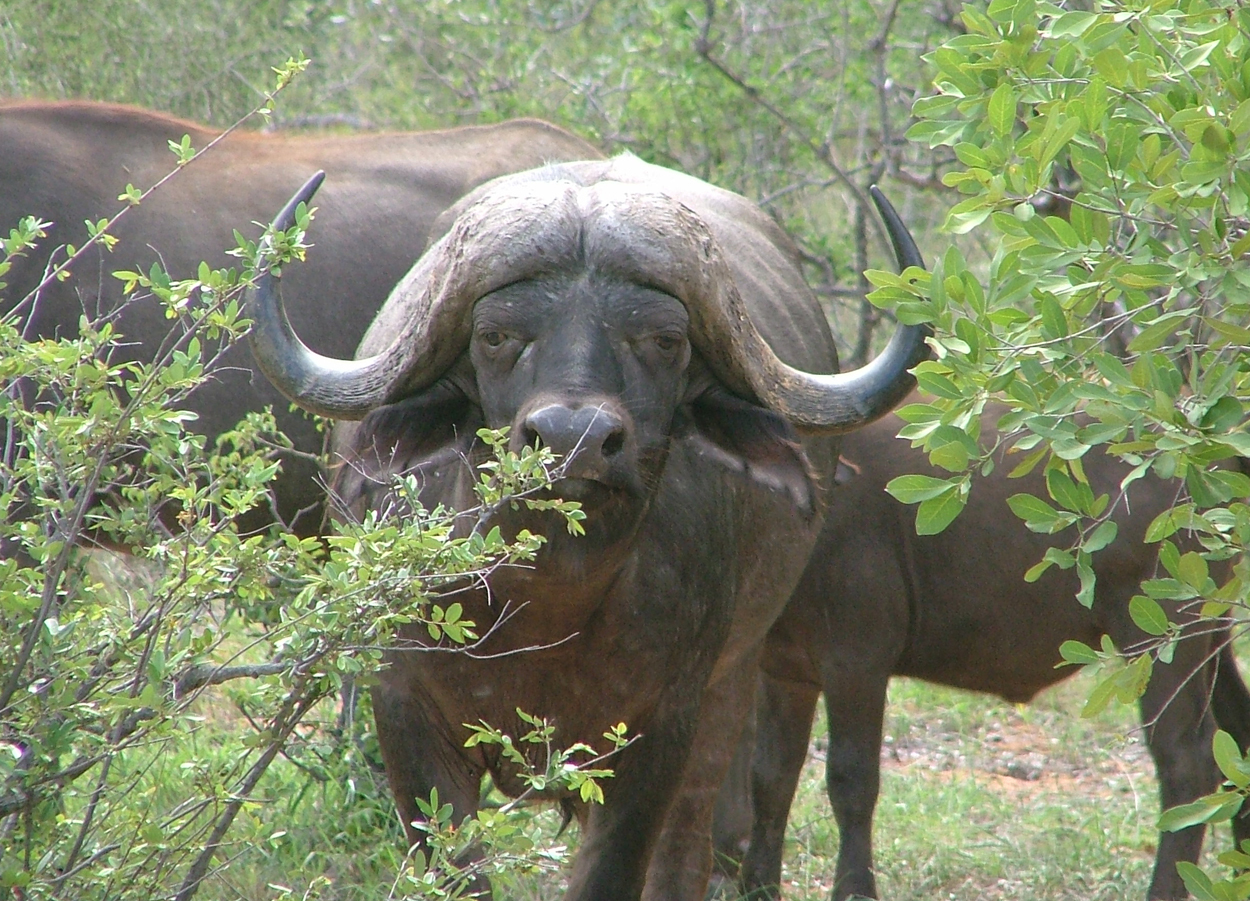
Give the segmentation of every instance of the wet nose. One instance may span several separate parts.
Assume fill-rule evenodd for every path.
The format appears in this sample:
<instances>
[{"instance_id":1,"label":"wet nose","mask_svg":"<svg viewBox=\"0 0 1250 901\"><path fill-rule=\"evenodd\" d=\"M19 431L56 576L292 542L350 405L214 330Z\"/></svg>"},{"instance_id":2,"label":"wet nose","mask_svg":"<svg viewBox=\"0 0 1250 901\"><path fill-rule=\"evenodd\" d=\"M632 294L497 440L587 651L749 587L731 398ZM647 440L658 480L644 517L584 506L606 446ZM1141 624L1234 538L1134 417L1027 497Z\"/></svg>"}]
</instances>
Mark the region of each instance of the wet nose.
<instances>
[{"instance_id":1,"label":"wet nose","mask_svg":"<svg viewBox=\"0 0 1250 901\"><path fill-rule=\"evenodd\" d=\"M550 404L534 411L527 416L524 423L527 443L532 444L536 438L561 457L564 468L564 476L570 478L599 478L607 471L612 461L625 447L626 430L622 418L602 405L573 408L562 404Z\"/></svg>"}]
</instances>

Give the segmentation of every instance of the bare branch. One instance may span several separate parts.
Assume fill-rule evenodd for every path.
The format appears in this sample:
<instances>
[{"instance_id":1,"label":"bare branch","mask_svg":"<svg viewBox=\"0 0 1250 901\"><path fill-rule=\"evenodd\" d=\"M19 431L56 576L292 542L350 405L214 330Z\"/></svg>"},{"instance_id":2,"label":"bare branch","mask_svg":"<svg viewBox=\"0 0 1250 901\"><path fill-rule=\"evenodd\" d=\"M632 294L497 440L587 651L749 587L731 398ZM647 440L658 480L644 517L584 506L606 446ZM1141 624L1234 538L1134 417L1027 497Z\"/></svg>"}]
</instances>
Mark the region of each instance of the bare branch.
<instances>
[{"instance_id":1,"label":"bare branch","mask_svg":"<svg viewBox=\"0 0 1250 901\"><path fill-rule=\"evenodd\" d=\"M174 684L174 697L181 698L202 687L219 684L239 678L253 678L280 674L291 670L294 664L290 661L273 661L265 663L227 666L204 664L191 667L180 675Z\"/></svg>"}]
</instances>

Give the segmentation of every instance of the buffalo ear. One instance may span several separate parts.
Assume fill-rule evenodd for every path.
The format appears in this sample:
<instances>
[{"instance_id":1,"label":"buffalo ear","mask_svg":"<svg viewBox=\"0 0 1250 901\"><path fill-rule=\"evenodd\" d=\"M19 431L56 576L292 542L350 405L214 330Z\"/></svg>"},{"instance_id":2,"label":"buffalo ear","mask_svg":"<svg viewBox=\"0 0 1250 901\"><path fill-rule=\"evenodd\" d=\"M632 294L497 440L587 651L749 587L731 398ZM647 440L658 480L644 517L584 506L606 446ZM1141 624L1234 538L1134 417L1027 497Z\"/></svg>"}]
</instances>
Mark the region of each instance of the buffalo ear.
<instances>
[{"instance_id":1,"label":"buffalo ear","mask_svg":"<svg viewBox=\"0 0 1250 901\"><path fill-rule=\"evenodd\" d=\"M688 407L701 451L714 461L746 476L771 490L786 492L800 509L809 513L815 509L815 477L798 436L791 424L777 413L739 398L717 384L700 393Z\"/></svg>"},{"instance_id":2,"label":"buffalo ear","mask_svg":"<svg viewBox=\"0 0 1250 901\"><path fill-rule=\"evenodd\" d=\"M456 384L444 379L415 395L372 410L359 424L334 477L331 493L343 507L358 519L367 510L388 503L392 475L415 474L429 478L439 477L442 468L463 465L472 449L477 431L483 424L480 411Z\"/></svg>"}]
</instances>

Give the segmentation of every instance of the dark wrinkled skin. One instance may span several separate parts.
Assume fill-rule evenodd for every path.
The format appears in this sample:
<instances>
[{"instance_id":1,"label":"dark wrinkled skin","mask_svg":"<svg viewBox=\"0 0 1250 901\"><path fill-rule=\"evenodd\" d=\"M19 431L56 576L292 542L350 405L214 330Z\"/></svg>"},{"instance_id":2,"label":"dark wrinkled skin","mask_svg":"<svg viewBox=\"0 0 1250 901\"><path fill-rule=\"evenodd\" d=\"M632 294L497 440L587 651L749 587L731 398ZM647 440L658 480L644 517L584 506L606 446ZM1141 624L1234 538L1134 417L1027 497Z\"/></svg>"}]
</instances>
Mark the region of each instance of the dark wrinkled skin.
<instances>
[{"instance_id":1,"label":"dark wrinkled skin","mask_svg":"<svg viewBox=\"0 0 1250 901\"><path fill-rule=\"evenodd\" d=\"M1069 532L1050 537L1027 531L1004 501L1020 491L1046 497L1041 474L1008 481L1009 462L975 485L967 508L942 535L916 536L913 509L890 498L882 488L894 476L931 470L923 453L894 438L901 421L889 417L847 437L841 455L856 473L835 494L829 518L793 599L767 637L753 763L747 765L750 745L744 742L717 805L717 849L727 860L738 860L749 843L740 873L745 886L777 894L786 819L803 762L818 694L825 693L829 725L827 784L841 838L833 898L876 897L871 846L872 817L878 793L880 744L887 683L891 675L905 675L1023 702L1074 672L1075 667L1055 668L1060 643L1073 638L1095 646L1104 632L1123 650L1145 640L1128 614L1128 602L1144 578L1156 576L1155 546L1142 544L1147 524L1172 501L1176 486L1149 478L1136 483L1130 493L1131 517L1122 502L1113 515L1121 528L1116 543L1094 556L1098 590L1092 611L1075 601L1076 576L1053 568L1032 585L1021 578L1050 545L1068 546ZM1156 763L1164 808L1187 802L1214 789L1220 778L1210 752L1215 725L1232 733L1243 749L1250 745L1250 698L1226 643L1227 631L1182 640L1171 665L1158 664L1140 706L1148 743ZM1161 835L1149 897L1162 900L1188 897L1174 865L1197 860L1203 837L1202 826ZM1083 462L1096 494L1116 496L1127 466L1093 451ZM1236 840L1250 837L1246 822L1235 822ZM1170 609L1173 622L1185 622L1185 614Z\"/></svg>"},{"instance_id":2,"label":"dark wrinkled skin","mask_svg":"<svg viewBox=\"0 0 1250 901\"><path fill-rule=\"evenodd\" d=\"M554 161L601 158L594 146L537 119L495 125L419 133L307 136L235 133L124 217L115 232L121 241L113 252L93 251L75 269L73 279L44 289L26 333L32 337L76 334L80 317L111 311L121 303L123 283L110 275L119 268L146 271L159 258L173 278L192 278L201 259L218 268L240 265L224 252L234 246L233 229L252 237L311 171L325 168L330 180L317 198L315 249L287 275L291 320L312 347L330 355L349 357L394 285L418 257L439 215L464 194L491 178ZM0 313L8 311L41 280L50 251L68 242L80 247L87 238L83 220L109 217L122 207L117 198L129 183L145 189L175 167L167 142L189 135L193 147L202 149L217 133L198 124L130 107L88 102L17 102L0 105L0 229L6 231L28 214L55 223L48 236L27 258L18 259L0 296ZM320 454L324 436L256 371L246 344L232 348L214 379L192 395L186 406L200 416L195 428L211 438L233 427L245 413L271 404L280 426L301 453ZM304 535L320 527L324 496L313 460L291 455L275 487L279 517ZM126 341L113 356L148 360L171 327L159 304L147 299L128 307L116 326ZM260 527L269 517L263 511L244 527Z\"/></svg>"},{"instance_id":3,"label":"dark wrinkled skin","mask_svg":"<svg viewBox=\"0 0 1250 901\"><path fill-rule=\"evenodd\" d=\"M487 745L465 750L466 724L482 720L513 734L527 730L515 708L553 720L561 745L581 740L607 751L602 733L623 720L640 739L609 762L616 774L604 782L605 804L590 807L567 898L639 898L662 898L700 898L710 867L710 808L753 689L759 641L783 602L817 532L819 515L798 510L789 491L750 478L723 463L725 455L786 470L787 480L809 484L806 459L790 428L774 414L724 394L689 345L684 305L667 295L591 272L514 284L477 302L469 351L441 382L414 398L380 409L358 426L339 427L339 447L378 449L342 469L335 489L362 509L385 504L384 488L361 473L418 469L425 480L424 503L471 507L470 471L448 447L468 453L475 427L511 425L516 443L533 438L533 413L564 403L597 407L622 423L620 438L575 463L577 477L558 482L553 493L584 503L587 536L573 539L550 517L506 513L501 522L507 532L525 526L550 539L534 569L503 570L492 579L492 599L481 592L455 595L484 633L508 604L515 614L478 654L560 643L554 647L484 661L462 656L391 652L374 699L379 738L396 800L405 823L420 816L412 800L436 787L461 817L475 811L484 772L509 794L523 790L513 770ZM830 440L811 441L823 460L832 460ZM753 433L757 439L726 442L723 433ZM673 834L660 840L667 812ZM401 637L420 643L420 629ZM736 609L748 597L755 607Z\"/></svg>"}]
</instances>

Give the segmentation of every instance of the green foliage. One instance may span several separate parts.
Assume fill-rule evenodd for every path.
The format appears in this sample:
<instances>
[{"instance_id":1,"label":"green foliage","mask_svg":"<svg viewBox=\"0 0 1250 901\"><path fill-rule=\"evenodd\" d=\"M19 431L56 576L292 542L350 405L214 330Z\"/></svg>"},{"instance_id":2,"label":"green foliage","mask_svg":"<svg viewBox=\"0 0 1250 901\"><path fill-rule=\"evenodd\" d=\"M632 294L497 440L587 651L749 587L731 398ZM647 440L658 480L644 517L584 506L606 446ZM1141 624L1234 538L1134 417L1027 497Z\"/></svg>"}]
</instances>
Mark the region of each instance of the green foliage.
<instances>
[{"instance_id":1,"label":"green foliage","mask_svg":"<svg viewBox=\"0 0 1250 901\"><path fill-rule=\"evenodd\" d=\"M1129 482L1151 470L1163 478L1182 477L1194 505L1183 525L1203 531L1210 550L1244 535L1249 521L1236 499L1248 493L1250 478L1210 465L1250 450L1241 410L1247 375L1242 357L1250 268L1244 257L1247 201L1238 173L1249 151L1250 129L1237 130L1246 91L1240 70L1250 58L1241 15L1203 4L1177 2L1135 7L1106 4L1095 12L1071 12L1045 4L992 4L987 14L968 7L963 14L969 33L933 54L939 92L916 106L922 121L909 132L913 139L952 147L964 166L944 179L968 196L948 215L947 228L961 233L988 224L997 240L985 283L954 247L934 266L931 279L890 286L912 294L939 328L936 360L922 365L919 377L936 401L909 411L907 435L933 452L949 442L937 440L950 427L977 441L976 419L989 396L1004 396L1013 411L1005 420L1007 449L1026 452L1045 446L1049 492L1058 509L1019 500L1017 511L1033 529L1061 530L1071 517L1098 520L1079 461L1091 447L1106 447L1139 465ZM1068 167L1080 181L1069 219L1038 215L1030 202L1051 193ZM993 448L971 456L970 467L990 458Z\"/></svg>"},{"instance_id":2,"label":"green foliage","mask_svg":"<svg viewBox=\"0 0 1250 901\"><path fill-rule=\"evenodd\" d=\"M1093 680L1085 672L1041 694L1028 705L1013 704L991 696L904 678L891 680L885 718L880 797L875 816L874 845L881 898L959 901L1132 901L1145 898L1157 839L1154 772L1134 711L1115 705L1093 719L1078 716ZM838 830L827 803L823 754L810 755L801 777L787 829L782 877L785 897L797 901L828 901L839 848ZM822 704L812 733L818 752L827 746Z\"/></svg>"},{"instance_id":3,"label":"green foliage","mask_svg":"<svg viewBox=\"0 0 1250 901\"><path fill-rule=\"evenodd\" d=\"M1230 463L1250 452L1244 421L1247 399L1250 101L1247 11L1196 0L1055 5L1035 0L998 0L965 8L957 34L939 1L905 8L885 3L514 2L499 0L351 4L252 0L141 6L119 0L92 3L90 29L73 6L21 0L0 17L0 36L9 52L0 72L10 93L125 100L225 124L266 99L269 60L308 53L317 57L271 117L278 127L324 121L415 129L533 114L757 198L797 239L818 292L832 303L859 302L872 218L861 195L865 185L884 176L899 187L943 182L959 196L946 225L959 239L926 273L872 271L873 300L905 323L934 322L936 358L916 371L929 399L903 409L904 437L923 444L939 475L903 477L888 486L895 498L918 505L917 529L938 532L957 516L981 475L1009 460L1014 476L1042 470L1046 497L1014 496L1010 506L1027 527L1062 541L1025 574L1035 580L1052 566L1077 572L1080 602L1094 602L1094 557L1119 537L1109 512L1133 495L1133 482L1149 473L1178 482L1177 504L1150 524L1147 540L1160 545L1160 571L1130 603L1130 615L1153 641L1127 663L1112 647L1065 643L1064 660L1097 668L1100 680L1086 709L1138 697L1156 661L1167 662L1183 633L1165 611L1189 603L1209 617L1241 616L1249 572L1209 566L1241 553L1250 529L1249 480ZM159 295L173 323L194 332L170 359L162 385L180 392L211 365L216 340L231 340L237 309L198 300L227 294L237 275L201 271L194 285L174 285L158 270L123 275L129 288ZM177 499L193 516L220 522L209 497L199 509L191 486L243 470L252 474L223 493L226 502L244 507L263 486L272 459L245 464L267 424L248 424L222 447L231 461L210 478L189 472L144 486L131 468L102 470L137 497L104 519L120 541L141 541L150 506ZM425 519L415 535L392 522L368 521L330 545L325 592L399 567L414 571L422 553L452 533ZM379 585L392 604L378 628L419 620L432 642L474 641L477 629L453 603L421 603L408 582ZM527 479L552 474L553 461L529 451L491 463L481 504L550 502L540 495L504 500ZM231 614L272 627L306 583L285 575L286 596L268 595L259 578L235 580ZM46 347L23 365L74 368L56 390L139 376L110 370L94 351ZM1135 468L1118 492L1094 495L1081 462L1094 449L1123 455ZM865 353L878 312L856 306L831 310L854 354ZM454 569L480 550L507 553L490 532L442 551ZM980 423L990 400L1009 405L995 443L986 441ZM412 517L418 513L414 485L398 483L394 495ZM177 419L160 424L175 443L199 450ZM1227 890L1187 872L1191 890L1203 897ZM65 547L31 532L31 548L55 555ZM913 193L901 204L914 224L925 216ZM336 616L363 616L368 601L355 597ZM938 90L913 104L934 72ZM560 507L570 530L578 528L575 509ZM64 463L86 472L87 453ZM195 149L178 143L178 161Z\"/></svg>"},{"instance_id":4,"label":"green foliage","mask_svg":"<svg viewBox=\"0 0 1250 901\"><path fill-rule=\"evenodd\" d=\"M203 3L137 5L129 0L102 0L91 8L93 28L82 28L78 10L38 0L16 0L0 20L0 38L12 52L0 55L0 79L11 95L123 100L224 126L257 105L274 59L311 56L314 63L286 92L271 121L278 128L345 125L384 129L439 128L533 115L565 126L615 152L628 150L652 162L676 167L757 200L799 241L811 281L837 321L852 359L867 358L879 315L861 299L867 286L859 276L871 256L889 253L865 190L874 180L893 179L889 194L916 221L924 221L913 186L934 184L932 154L901 139L926 79L922 54L953 33L950 0L922 0L905 8L885 0L840 3L805 0L633 0L609 4L583 0L536 3L525 0L397 0L385 3L290 0L209 0Z\"/></svg>"},{"instance_id":5,"label":"green foliage","mask_svg":"<svg viewBox=\"0 0 1250 901\"><path fill-rule=\"evenodd\" d=\"M611 777L611 771L594 766L632 742L626 738L627 724L620 723L602 735L613 747L606 755L598 755L591 746L580 742L561 750L552 747L556 728L548 720L528 714L518 708L516 712L521 721L533 727L529 732L513 737L485 723L465 724L472 734L464 743L465 748L483 744L499 746L501 756L518 767L519 778L528 787L523 795L503 807L505 811L524 800L532 793L541 793L558 786L578 794L583 802L603 803L604 799L601 787L596 780ZM518 745L537 745L546 764L540 772ZM579 754L587 758L580 763L574 761Z\"/></svg>"},{"instance_id":6,"label":"green foliage","mask_svg":"<svg viewBox=\"0 0 1250 901\"><path fill-rule=\"evenodd\" d=\"M903 409L903 435L927 450L933 463L953 473L926 486L932 496L964 489L971 472L993 468L1007 453L1020 455L1013 476L1043 468L1047 498L1016 494L1008 504L1030 530L1064 534L1069 547L1052 549L1026 576L1033 580L1052 565L1078 570L1080 602L1091 605L1096 587L1092 558L1117 537L1110 511L1132 500L1134 483L1148 474L1177 482L1176 504L1151 524L1146 538L1159 545L1159 572L1130 603L1129 614L1150 640L1125 661L1106 639L1098 650L1070 641L1060 650L1066 662L1100 668L1084 713L1141 696L1155 661L1169 663L1183 628L1169 619L1162 603L1226 622L1245 609L1247 571L1209 566L1244 553L1250 532L1250 480L1233 461L1250 453L1245 411L1250 394L1250 234L1250 183L1245 176L1250 150L1250 18L1243 9L1195 0L1105 1L1081 10L1034 0L992 0L987 7L964 6L966 32L931 54L937 92L917 103L909 138L934 148L949 147L960 164L942 180L964 196L947 214L946 230L983 239L989 258L982 264L952 246L923 279L878 279L880 302L903 300L910 316L936 324L935 358L918 368L918 378L933 400ZM1228 818L1243 798L1239 754L1224 735L1215 748L1232 788L1164 815L1165 829ZM1089 452L1117 454L1133 466L1116 496L1094 495L1081 462ZM1197 898L1250 898L1246 879L1220 881L1188 865L1181 876ZM994 442L986 441L979 424L991 399L1007 404ZM959 457L948 452L953 432L961 436Z\"/></svg>"}]
</instances>

